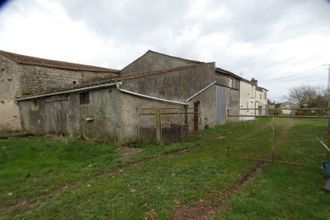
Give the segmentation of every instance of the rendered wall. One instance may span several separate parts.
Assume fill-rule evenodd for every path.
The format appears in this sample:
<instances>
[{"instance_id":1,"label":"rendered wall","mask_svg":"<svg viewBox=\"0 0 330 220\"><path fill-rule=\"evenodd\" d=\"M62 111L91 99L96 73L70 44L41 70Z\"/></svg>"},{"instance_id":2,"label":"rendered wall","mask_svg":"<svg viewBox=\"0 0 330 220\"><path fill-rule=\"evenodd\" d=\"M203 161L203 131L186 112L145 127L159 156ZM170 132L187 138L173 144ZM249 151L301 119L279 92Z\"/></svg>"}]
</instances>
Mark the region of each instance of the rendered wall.
<instances>
[{"instance_id":1,"label":"rendered wall","mask_svg":"<svg viewBox=\"0 0 330 220\"><path fill-rule=\"evenodd\" d=\"M114 88L110 89L102 89L89 92L89 103L80 105L78 93L37 99L24 101L19 102L21 113L23 127L27 132L38 135L50 133L67 135L73 137L81 137L85 139L115 143L119 143L135 141L139 138L139 127L154 129L155 125L155 116L151 116L140 121L138 113L140 108L163 108L170 107L183 108L182 106L170 105L162 102L154 101L133 96L122 93ZM171 123L184 125L183 114L178 117L171 117ZM168 127L165 123L164 128ZM167 121L165 117L163 121Z\"/></svg>"},{"instance_id":2,"label":"rendered wall","mask_svg":"<svg viewBox=\"0 0 330 220\"><path fill-rule=\"evenodd\" d=\"M121 125L120 102L117 90L107 89L101 89L103 90L91 91L89 93L89 103L85 104L80 104L80 97L79 93L35 99L35 100L20 101L19 103L23 127L28 132L34 134L45 134L50 133L67 135L74 137L81 137L94 140L109 142L118 142L121 134Z\"/></svg>"}]
</instances>

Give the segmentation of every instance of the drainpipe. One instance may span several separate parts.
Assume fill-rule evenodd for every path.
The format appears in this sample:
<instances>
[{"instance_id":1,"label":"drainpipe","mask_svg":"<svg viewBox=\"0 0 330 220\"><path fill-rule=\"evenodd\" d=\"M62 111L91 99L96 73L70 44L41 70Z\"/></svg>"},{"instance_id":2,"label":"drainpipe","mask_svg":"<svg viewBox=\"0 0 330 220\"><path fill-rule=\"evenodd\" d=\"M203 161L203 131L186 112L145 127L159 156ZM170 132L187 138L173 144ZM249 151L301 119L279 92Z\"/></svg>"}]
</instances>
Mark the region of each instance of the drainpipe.
<instances>
[{"instance_id":1,"label":"drainpipe","mask_svg":"<svg viewBox=\"0 0 330 220\"><path fill-rule=\"evenodd\" d=\"M97 89L109 87L116 85L116 83L106 83L108 84L103 84L99 85L91 86L75 89L68 90L57 92L50 93L39 95L32 96L28 97L20 98L16 98L16 101L22 101L27 100L40 98L52 96L59 95L67 94L71 93L75 93L88 90L92 90Z\"/></svg>"},{"instance_id":2,"label":"drainpipe","mask_svg":"<svg viewBox=\"0 0 330 220\"><path fill-rule=\"evenodd\" d=\"M203 92L209 88L217 82L215 81L213 82L202 89L194 94L183 102L171 100L160 98L143 94L135 92L130 91L125 89L120 88L120 87L122 84L122 82L117 82L116 84L116 88L120 91L124 93L149 99L165 102L169 103L182 105L187 106L189 105L189 101Z\"/></svg>"},{"instance_id":3,"label":"drainpipe","mask_svg":"<svg viewBox=\"0 0 330 220\"><path fill-rule=\"evenodd\" d=\"M159 101L175 104L183 105L185 106L190 105L186 102L183 102L171 100L160 98L139 93L134 92L120 88L120 87L122 83L120 82L118 83L116 83L116 88L120 91L124 93L136 96L145 98L154 100Z\"/></svg>"},{"instance_id":4,"label":"drainpipe","mask_svg":"<svg viewBox=\"0 0 330 220\"><path fill-rule=\"evenodd\" d=\"M216 83L218 81L215 81L213 82L202 89L196 93L192 95L192 96L187 99L186 98L186 102L188 102L192 99L206 90Z\"/></svg>"}]
</instances>

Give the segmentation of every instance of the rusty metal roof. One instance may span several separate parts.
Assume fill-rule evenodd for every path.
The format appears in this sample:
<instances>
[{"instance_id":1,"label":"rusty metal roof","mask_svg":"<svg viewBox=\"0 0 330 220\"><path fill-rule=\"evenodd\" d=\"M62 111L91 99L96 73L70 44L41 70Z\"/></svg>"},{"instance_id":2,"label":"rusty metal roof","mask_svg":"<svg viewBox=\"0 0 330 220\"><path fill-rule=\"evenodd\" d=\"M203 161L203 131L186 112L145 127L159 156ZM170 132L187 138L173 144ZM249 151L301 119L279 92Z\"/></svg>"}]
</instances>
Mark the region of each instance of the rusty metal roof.
<instances>
[{"instance_id":1,"label":"rusty metal roof","mask_svg":"<svg viewBox=\"0 0 330 220\"><path fill-rule=\"evenodd\" d=\"M25 65L29 65L45 67L69 70L78 71L100 72L107 73L119 73L119 70L111 69L107 68L88 65L73 63L61 61L47 59L35 57L24 55L14 53L0 50L0 54L15 62L19 64Z\"/></svg>"}]
</instances>

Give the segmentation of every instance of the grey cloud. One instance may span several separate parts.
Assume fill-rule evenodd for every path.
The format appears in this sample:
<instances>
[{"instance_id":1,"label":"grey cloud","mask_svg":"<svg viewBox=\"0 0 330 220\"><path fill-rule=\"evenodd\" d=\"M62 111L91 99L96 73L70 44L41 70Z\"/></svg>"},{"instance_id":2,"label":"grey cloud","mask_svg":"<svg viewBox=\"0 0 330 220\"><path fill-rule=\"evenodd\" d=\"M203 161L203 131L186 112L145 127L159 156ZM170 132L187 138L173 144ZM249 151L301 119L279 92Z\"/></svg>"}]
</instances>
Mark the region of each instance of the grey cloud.
<instances>
[{"instance_id":1,"label":"grey cloud","mask_svg":"<svg viewBox=\"0 0 330 220\"><path fill-rule=\"evenodd\" d=\"M255 76L272 88L277 87L266 81L279 75L289 74L291 70L299 67L317 63L323 64L330 57L311 37L308 43L313 45L304 45L302 38L313 35L324 37L330 37L330 5L328 0L269 0L265 1L255 0L165 0L123 0L119 1L111 0L100 0L96 1L86 0L59 0L57 1L71 19L84 24L103 41L105 46L110 38L113 43L110 48L115 50L114 54L110 51L111 56L119 65L123 66L144 53L147 49L151 49L178 56L205 61L216 61L217 65L247 77ZM37 0L14 0L11 9L7 14L16 13L27 15L34 11L43 10ZM297 49L291 47L286 50L285 46L299 41L298 47L308 47L302 52L288 51ZM108 64L110 59L103 54L95 52L94 56L100 55L96 62ZM0 31L5 26L1 21L1 11L0 14ZM239 45L247 46L244 51ZM330 43L324 46L330 47ZM198 7L192 9L194 5Z\"/></svg>"},{"instance_id":2,"label":"grey cloud","mask_svg":"<svg viewBox=\"0 0 330 220\"><path fill-rule=\"evenodd\" d=\"M212 21L202 22L203 33L219 32L225 32L230 34L232 38L239 41L265 43L265 42L277 40L283 40L283 38L288 38L295 37L302 34L326 31L329 31L330 26L328 25L330 18L330 5L324 0L275 0L261 1L257 0L241 1L216 1L214 0L211 5L210 10L224 5L226 11L225 15L220 19L216 19Z\"/></svg>"},{"instance_id":3,"label":"grey cloud","mask_svg":"<svg viewBox=\"0 0 330 220\"><path fill-rule=\"evenodd\" d=\"M108 1L104 0L98 1L79 0L77 1L61 1L63 6L67 11L69 16L76 20L78 20L88 24L91 29L99 34L101 34L105 37L116 37L123 41L136 42L141 42L141 40L147 40L151 38L155 35L160 39L167 40L163 38L167 38L172 32L176 35L183 29L185 25L183 20L181 14L185 12L185 7L188 2L187 0L181 1L171 0L173 1L152 0L140 1L130 1L126 0L120 1ZM163 35L157 35L159 32Z\"/></svg>"}]
</instances>

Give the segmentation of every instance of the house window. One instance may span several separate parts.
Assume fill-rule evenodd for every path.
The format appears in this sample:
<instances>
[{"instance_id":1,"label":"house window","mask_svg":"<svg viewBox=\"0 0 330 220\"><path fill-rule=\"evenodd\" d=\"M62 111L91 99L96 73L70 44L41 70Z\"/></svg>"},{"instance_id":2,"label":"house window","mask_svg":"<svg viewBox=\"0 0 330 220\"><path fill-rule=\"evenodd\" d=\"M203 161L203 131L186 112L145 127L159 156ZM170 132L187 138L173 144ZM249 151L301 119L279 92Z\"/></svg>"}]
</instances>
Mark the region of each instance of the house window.
<instances>
[{"instance_id":1,"label":"house window","mask_svg":"<svg viewBox=\"0 0 330 220\"><path fill-rule=\"evenodd\" d=\"M265 92L264 94L264 98L266 101L267 97L267 94Z\"/></svg>"},{"instance_id":2,"label":"house window","mask_svg":"<svg viewBox=\"0 0 330 220\"><path fill-rule=\"evenodd\" d=\"M261 93L259 99L260 97L260 101L262 98L262 95Z\"/></svg>"},{"instance_id":3,"label":"house window","mask_svg":"<svg viewBox=\"0 0 330 220\"><path fill-rule=\"evenodd\" d=\"M80 93L80 102L81 106L83 104L88 104L89 102L89 92L84 92Z\"/></svg>"}]
</instances>

